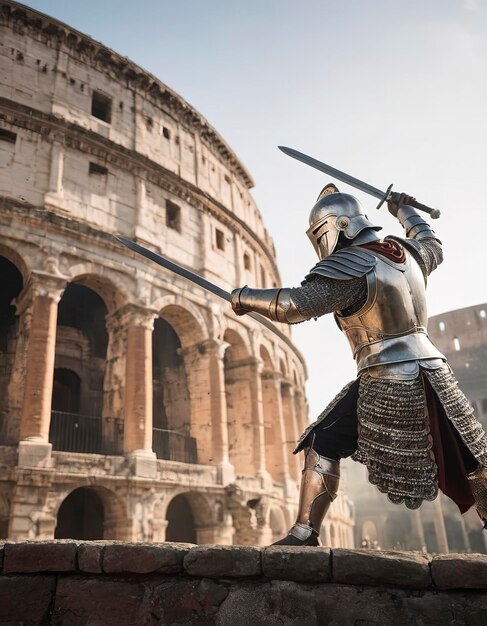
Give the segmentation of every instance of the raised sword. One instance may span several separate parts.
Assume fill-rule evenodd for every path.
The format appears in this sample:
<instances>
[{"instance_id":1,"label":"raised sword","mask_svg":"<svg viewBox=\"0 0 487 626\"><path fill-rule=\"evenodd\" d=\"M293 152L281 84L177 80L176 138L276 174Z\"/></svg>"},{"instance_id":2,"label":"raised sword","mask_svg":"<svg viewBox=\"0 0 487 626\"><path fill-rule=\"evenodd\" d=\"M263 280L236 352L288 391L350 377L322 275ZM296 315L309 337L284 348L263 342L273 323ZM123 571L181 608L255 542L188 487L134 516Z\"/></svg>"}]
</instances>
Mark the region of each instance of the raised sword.
<instances>
[{"instance_id":1,"label":"raised sword","mask_svg":"<svg viewBox=\"0 0 487 626\"><path fill-rule=\"evenodd\" d=\"M291 148L283 146L278 146L280 150L289 156L302 162L318 170L326 173L335 178L380 200L377 209L381 207L383 203L391 200L399 200L400 193L392 192L392 184L384 191L374 187L369 184L301 152ZM431 208L413 199L408 204L419 210L428 213L433 220L439 218L441 214L439 210Z\"/></svg>"},{"instance_id":2,"label":"raised sword","mask_svg":"<svg viewBox=\"0 0 487 626\"><path fill-rule=\"evenodd\" d=\"M115 238L126 247L176 274L181 276L187 279L230 303L231 301L231 294L218 286L199 275L173 262L159 254L121 235L116 235ZM268 319L254 312L250 312L246 314L283 338L288 341L287 337Z\"/></svg>"}]
</instances>

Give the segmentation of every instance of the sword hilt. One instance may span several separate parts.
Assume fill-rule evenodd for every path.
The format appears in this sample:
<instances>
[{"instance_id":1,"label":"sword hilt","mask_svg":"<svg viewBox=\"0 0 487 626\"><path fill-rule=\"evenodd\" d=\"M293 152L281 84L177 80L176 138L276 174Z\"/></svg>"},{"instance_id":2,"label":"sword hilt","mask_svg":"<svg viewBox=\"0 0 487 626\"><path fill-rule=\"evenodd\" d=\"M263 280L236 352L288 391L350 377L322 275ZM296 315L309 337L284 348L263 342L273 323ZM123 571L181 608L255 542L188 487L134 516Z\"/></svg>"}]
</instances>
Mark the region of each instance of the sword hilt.
<instances>
[{"instance_id":1,"label":"sword hilt","mask_svg":"<svg viewBox=\"0 0 487 626\"><path fill-rule=\"evenodd\" d=\"M409 202L409 205L421 211L429 214L432 219L438 219L441 215L440 210L429 207L421 203L414 199ZM393 200L395 202L399 201L400 194L397 192L392 192L392 183L388 188L382 199L377 207L378 210L385 201Z\"/></svg>"}]
</instances>

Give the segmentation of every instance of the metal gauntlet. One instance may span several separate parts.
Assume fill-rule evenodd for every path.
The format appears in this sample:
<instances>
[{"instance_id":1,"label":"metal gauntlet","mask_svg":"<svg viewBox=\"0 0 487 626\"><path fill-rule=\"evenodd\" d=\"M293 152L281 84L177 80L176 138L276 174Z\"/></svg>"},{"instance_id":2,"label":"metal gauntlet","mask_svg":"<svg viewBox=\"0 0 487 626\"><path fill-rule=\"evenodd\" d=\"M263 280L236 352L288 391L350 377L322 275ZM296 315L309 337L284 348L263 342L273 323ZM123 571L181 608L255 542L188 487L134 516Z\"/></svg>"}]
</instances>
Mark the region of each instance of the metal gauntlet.
<instances>
[{"instance_id":1,"label":"metal gauntlet","mask_svg":"<svg viewBox=\"0 0 487 626\"><path fill-rule=\"evenodd\" d=\"M255 311L272 320L290 324L300 322L308 319L299 312L291 297L289 288L273 289L253 289L246 287L233 290L231 296L231 302L234 312L238 315L242 315L247 312Z\"/></svg>"},{"instance_id":2,"label":"metal gauntlet","mask_svg":"<svg viewBox=\"0 0 487 626\"><path fill-rule=\"evenodd\" d=\"M435 233L421 215L420 216L412 206L404 205L398 210L397 217L399 221L404 228L406 232L407 237L420 240L420 239L435 238Z\"/></svg>"}]
</instances>

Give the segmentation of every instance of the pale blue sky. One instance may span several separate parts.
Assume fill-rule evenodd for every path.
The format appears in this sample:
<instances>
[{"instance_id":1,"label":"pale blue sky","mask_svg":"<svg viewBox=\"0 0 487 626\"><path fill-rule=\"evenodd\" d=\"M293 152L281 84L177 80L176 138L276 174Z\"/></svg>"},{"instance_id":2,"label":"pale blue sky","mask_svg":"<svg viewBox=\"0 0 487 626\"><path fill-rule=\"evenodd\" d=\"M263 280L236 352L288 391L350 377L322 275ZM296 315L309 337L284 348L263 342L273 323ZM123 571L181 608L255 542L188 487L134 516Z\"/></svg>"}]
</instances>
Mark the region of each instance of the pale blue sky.
<instances>
[{"instance_id":1,"label":"pale blue sky","mask_svg":"<svg viewBox=\"0 0 487 626\"><path fill-rule=\"evenodd\" d=\"M445 246L445 262L429 281L430 314L486 301L487 202L483 194L487 165L487 2L480 0L184 0L94 1L32 0L26 4L61 20L98 40L147 69L191 103L220 132L246 166L257 184L252 192L275 242L283 283L294 287L317 259L305 235L309 211L320 188L330 179L281 154L275 146L282 144L297 148L382 188L391 183L444 213L434 225ZM307 359L309 370L308 396L312 418L355 372L349 349L330 317L294 328L295 341ZM385 211L375 212L376 200L357 193L372 219L384 226L384 232L401 233L394 220Z\"/></svg>"}]
</instances>

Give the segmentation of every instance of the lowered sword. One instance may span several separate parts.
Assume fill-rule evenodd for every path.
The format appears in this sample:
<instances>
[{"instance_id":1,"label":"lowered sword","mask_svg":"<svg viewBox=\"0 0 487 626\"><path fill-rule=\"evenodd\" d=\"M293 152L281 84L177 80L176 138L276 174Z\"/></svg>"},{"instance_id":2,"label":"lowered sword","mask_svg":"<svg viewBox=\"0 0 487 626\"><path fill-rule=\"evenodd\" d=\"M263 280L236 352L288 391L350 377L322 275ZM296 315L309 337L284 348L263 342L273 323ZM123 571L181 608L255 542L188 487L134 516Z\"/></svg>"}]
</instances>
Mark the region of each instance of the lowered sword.
<instances>
[{"instance_id":1,"label":"lowered sword","mask_svg":"<svg viewBox=\"0 0 487 626\"><path fill-rule=\"evenodd\" d=\"M282 146L278 146L280 150L289 156L302 162L316 169L326 173L337 179L379 199L380 202L376 209L379 209L383 203L391 200L398 201L400 194L396 192L392 192L392 183L385 192L368 184L356 178L305 154L291 148ZM408 203L415 208L429 214L433 220L439 218L441 214L439 210L431 208L413 199Z\"/></svg>"},{"instance_id":2,"label":"lowered sword","mask_svg":"<svg viewBox=\"0 0 487 626\"><path fill-rule=\"evenodd\" d=\"M172 272L185 278L225 300L231 303L231 294L201 276L186 269L160 255L121 235L116 235L115 239L133 251L149 259ZM288 342L288 338L270 321L257 313L249 312L246 315L259 322Z\"/></svg>"}]
</instances>

